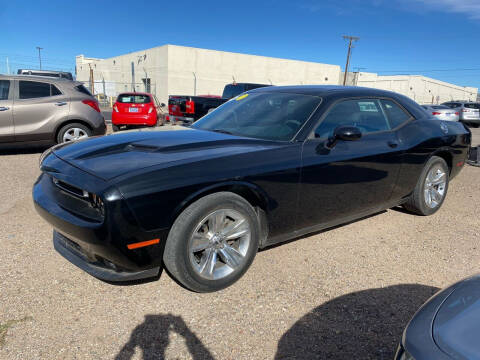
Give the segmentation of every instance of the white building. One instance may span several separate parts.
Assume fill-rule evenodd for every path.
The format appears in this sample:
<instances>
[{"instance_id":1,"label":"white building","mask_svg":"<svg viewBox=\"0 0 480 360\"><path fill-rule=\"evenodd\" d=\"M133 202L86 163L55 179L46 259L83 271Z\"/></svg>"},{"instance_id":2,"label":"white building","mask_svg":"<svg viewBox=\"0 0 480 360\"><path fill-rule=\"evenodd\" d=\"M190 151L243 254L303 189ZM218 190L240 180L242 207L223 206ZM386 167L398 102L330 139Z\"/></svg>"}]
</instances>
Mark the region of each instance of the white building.
<instances>
[{"instance_id":1,"label":"white building","mask_svg":"<svg viewBox=\"0 0 480 360\"><path fill-rule=\"evenodd\" d=\"M477 101L478 88L459 86L420 75L379 75L375 73L358 72L349 75L349 83L353 85L376 88L386 90L397 92L409 97L421 104L437 104L453 100L460 100Z\"/></svg>"},{"instance_id":2,"label":"white building","mask_svg":"<svg viewBox=\"0 0 480 360\"><path fill-rule=\"evenodd\" d=\"M76 56L76 79L88 83L90 79L90 69L92 69L95 93L110 96L114 96L120 92L132 90L134 85L136 91L145 91L155 93L161 102L167 103L169 95L221 95L225 85L234 81L256 83L280 85L315 84L339 84L340 66L333 65L252 55L170 45L166 45L106 59L89 58L82 55Z\"/></svg>"},{"instance_id":3,"label":"white building","mask_svg":"<svg viewBox=\"0 0 480 360\"><path fill-rule=\"evenodd\" d=\"M95 93L113 96L125 91L143 91L155 93L161 102L167 103L169 95L221 95L225 85L234 81L279 85L319 84L343 84L343 75L339 65L333 65L219 51L171 45L166 45L105 59L89 58L82 55L76 56L76 80L85 81L89 86L92 69ZM387 76L364 72L349 73L347 84L390 90L403 94L422 104L437 103L453 100L477 100L477 88L463 87L419 75L395 75Z\"/></svg>"}]
</instances>

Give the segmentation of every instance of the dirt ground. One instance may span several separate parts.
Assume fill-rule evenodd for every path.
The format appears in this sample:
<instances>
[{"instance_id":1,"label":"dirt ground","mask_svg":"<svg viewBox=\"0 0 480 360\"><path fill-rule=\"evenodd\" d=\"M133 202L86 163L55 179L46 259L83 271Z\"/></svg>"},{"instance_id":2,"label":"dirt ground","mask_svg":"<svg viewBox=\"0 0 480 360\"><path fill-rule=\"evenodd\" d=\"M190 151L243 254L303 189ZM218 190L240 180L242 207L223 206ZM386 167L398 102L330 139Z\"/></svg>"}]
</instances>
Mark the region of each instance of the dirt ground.
<instances>
[{"instance_id":1,"label":"dirt ground","mask_svg":"<svg viewBox=\"0 0 480 360\"><path fill-rule=\"evenodd\" d=\"M391 359L404 327L417 308L438 289L480 271L480 167L466 166L458 177L451 182L447 198L440 212L430 217L414 216L398 209L392 209L372 217L259 252L252 266L243 278L230 288L212 294L197 294L180 287L164 271L157 281L127 286L112 285L95 279L68 262L53 250L51 227L36 214L32 203L31 188L39 173L38 166L39 150L7 151L0 158L0 359L321 359ZM480 144L480 129L474 129L474 144Z\"/></svg>"}]
</instances>

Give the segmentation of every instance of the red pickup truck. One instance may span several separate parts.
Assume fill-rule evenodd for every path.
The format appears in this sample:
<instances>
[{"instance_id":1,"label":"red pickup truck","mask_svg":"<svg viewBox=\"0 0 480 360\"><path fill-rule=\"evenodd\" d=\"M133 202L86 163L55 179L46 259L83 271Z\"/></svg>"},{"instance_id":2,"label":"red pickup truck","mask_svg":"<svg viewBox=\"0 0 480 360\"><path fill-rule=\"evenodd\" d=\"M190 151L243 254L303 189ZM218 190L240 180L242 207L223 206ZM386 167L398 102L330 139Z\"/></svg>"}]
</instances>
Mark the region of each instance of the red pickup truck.
<instances>
[{"instance_id":1,"label":"red pickup truck","mask_svg":"<svg viewBox=\"0 0 480 360\"><path fill-rule=\"evenodd\" d=\"M230 99L237 96L242 93L256 88L270 86L265 84L243 83L232 83L225 86L222 97L213 95L197 96L191 96L169 95L168 107L169 113L166 120L173 124L180 123L192 123L208 113L211 110L221 105Z\"/></svg>"}]
</instances>

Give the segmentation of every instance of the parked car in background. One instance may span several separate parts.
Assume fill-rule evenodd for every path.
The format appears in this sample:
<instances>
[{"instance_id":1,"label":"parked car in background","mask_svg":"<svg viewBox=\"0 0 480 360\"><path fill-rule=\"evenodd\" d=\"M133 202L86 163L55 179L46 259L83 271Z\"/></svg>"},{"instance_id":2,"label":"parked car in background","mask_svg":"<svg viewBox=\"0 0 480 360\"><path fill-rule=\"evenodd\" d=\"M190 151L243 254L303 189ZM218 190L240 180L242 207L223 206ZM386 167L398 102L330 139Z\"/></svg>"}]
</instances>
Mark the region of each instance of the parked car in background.
<instances>
[{"instance_id":1,"label":"parked car in background","mask_svg":"<svg viewBox=\"0 0 480 360\"><path fill-rule=\"evenodd\" d=\"M459 120L470 126L475 127L480 127L480 103L474 102L470 102L452 101L450 102L446 102L442 104L454 110L459 112Z\"/></svg>"},{"instance_id":2,"label":"parked car in background","mask_svg":"<svg viewBox=\"0 0 480 360\"><path fill-rule=\"evenodd\" d=\"M443 105L422 105L422 109L423 108L428 112L435 118L439 120L452 121L459 121L459 117L460 113L454 109L451 109L450 107Z\"/></svg>"},{"instance_id":3,"label":"parked car in background","mask_svg":"<svg viewBox=\"0 0 480 360\"><path fill-rule=\"evenodd\" d=\"M201 96L185 96L173 95L169 96L169 105L168 103L169 113L168 118L171 123L192 123L205 115L232 98L237 96L242 93L257 88L270 86L272 85L248 83L234 83L225 85L223 92L222 97L213 95Z\"/></svg>"},{"instance_id":4,"label":"parked car in background","mask_svg":"<svg viewBox=\"0 0 480 360\"><path fill-rule=\"evenodd\" d=\"M395 360L427 360L480 359L480 344L479 340L480 328L480 276L477 275L454 284L439 292L425 303L413 317L407 326L396 354Z\"/></svg>"},{"instance_id":5,"label":"parked car in background","mask_svg":"<svg viewBox=\"0 0 480 360\"><path fill-rule=\"evenodd\" d=\"M160 104L155 95L149 93L131 92L119 94L113 106L112 117L112 127L113 131L118 131L122 129L128 129L138 127L143 127L148 126L152 127L157 125L164 126L165 118L163 111L165 104Z\"/></svg>"},{"instance_id":6,"label":"parked car in background","mask_svg":"<svg viewBox=\"0 0 480 360\"><path fill-rule=\"evenodd\" d=\"M387 91L357 87L329 86L288 86L255 89L236 97L190 126L174 131L128 132L62 145L45 153L40 164L42 173L34 186L33 196L37 211L54 227L54 247L67 259L94 276L112 281L155 277L163 264L178 281L191 290L202 292L215 291L231 285L243 275L253 261L258 249L357 219L400 204L416 214L431 215L440 209L446 197L449 183L463 168L471 142L471 134L461 123L433 121L419 105L407 97Z\"/></svg>"},{"instance_id":7,"label":"parked car in background","mask_svg":"<svg viewBox=\"0 0 480 360\"><path fill-rule=\"evenodd\" d=\"M18 69L16 74L23 75L33 75L40 76L55 77L64 78L69 80L73 80L73 75L69 72L58 71L46 70L40 70L22 69Z\"/></svg>"},{"instance_id":8,"label":"parked car in background","mask_svg":"<svg viewBox=\"0 0 480 360\"><path fill-rule=\"evenodd\" d=\"M88 137L94 135L105 135L106 128L104 118L100 111L97 101L81 83L61 78L19 75L0 75L0 144L33 142L49 144L66 142Z\"/></svg>"}]
</instances>

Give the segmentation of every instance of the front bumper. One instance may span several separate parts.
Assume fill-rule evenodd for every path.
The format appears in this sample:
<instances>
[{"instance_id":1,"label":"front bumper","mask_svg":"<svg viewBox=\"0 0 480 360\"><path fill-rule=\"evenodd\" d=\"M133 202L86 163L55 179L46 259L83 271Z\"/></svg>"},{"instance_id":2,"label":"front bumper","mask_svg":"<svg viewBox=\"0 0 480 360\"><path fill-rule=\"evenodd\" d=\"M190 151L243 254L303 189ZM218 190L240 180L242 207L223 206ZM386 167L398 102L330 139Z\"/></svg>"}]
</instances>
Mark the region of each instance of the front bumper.
<instances>
[{"instance_id":1,"label":"front bumper","mask_svg":"<svg viewBox=\"0 0 480 360\"><path fill-rule=\"evenodd\" d=\"M92 261L90 258L91 254L85 253L79 245L62 235L55 230L53 233L53 242L55 250L66 259L81 269L93 276L102 280L116 282L136 280L154 277L158 275L160 267L156 267L149 269L135 272L125 271L119 268L114 264L105 260Z\"/></svg>"},{"instance_id":2,"label":"front bumper","mask_svg":"<svg viewBox=\"0 0 480 360\"><path fill-rule=\"evenodd\" d=\"M168 230L147 231L141 228L120 193L106 183L80 170L57 158L55 154L48 154L42 163L43 172L33 187L33 199L36 210L54 229L54 246L59 253L73 263L95 277L110 281L123 281L151 277L157 275L162 262L164 246ZM104 200L105 208L104 215L98 215L85 200L63 190L54 183L53 178L58 179L73 186L81 187L87 191L101 196ZM146 241L154 238L162 239L160 243L151 246L133 249L128 248L129 244Z\"/></svg>"}]
</instances>

